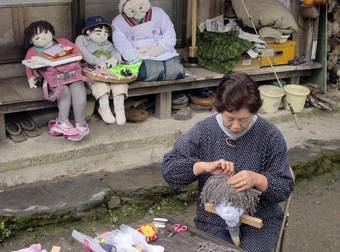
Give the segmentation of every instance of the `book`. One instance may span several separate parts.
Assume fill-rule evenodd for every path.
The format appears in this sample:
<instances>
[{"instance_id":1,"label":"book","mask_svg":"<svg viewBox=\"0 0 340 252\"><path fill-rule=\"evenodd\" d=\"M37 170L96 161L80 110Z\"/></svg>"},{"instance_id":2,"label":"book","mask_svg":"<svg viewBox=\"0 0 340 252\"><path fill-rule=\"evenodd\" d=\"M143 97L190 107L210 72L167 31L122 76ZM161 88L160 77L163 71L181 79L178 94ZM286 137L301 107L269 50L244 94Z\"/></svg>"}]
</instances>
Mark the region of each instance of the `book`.
<instances>
[{"instance_id":1,"label":"book","mask_svg":"<svg viewBox=\"0 0 340 252\"><path fill-rule=\"evenodd\" d=\"M66 56L59 59L49 59L41 55L34 56L30 59L23 60L22 63L23 64L27 67L31 68L32 69L36 69L44 67L54 67L65 64L82 60L82 56L80 55L73 54Z\"/></svg>"},{"instance_id":2,"label":"book","mask_svg":"<svg viewBox=\"0 0 340 252\"><path fill-rule=\"evenodd\" d=\"M58 58L66 56L72 53L73 51L73 47L61 44L56 44L42 51L42 53L46 56L54 59L58 59Z\"/></svg>"}]
</instances>

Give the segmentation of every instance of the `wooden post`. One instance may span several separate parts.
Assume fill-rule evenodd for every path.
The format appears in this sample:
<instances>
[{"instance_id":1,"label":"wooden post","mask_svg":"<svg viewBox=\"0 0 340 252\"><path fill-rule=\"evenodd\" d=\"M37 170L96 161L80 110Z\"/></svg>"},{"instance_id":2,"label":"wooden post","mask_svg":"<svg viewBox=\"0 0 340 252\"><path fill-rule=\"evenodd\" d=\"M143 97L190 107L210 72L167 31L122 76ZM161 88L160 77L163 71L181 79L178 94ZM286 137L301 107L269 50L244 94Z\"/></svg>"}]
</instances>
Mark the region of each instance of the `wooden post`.
<instances>
[{"instance_id":1,"label":"wooden post","mask_svg":"<svg viewBox=\"0 0 340 252\"><path fill-rule=\"evenodd\" d=\"M172 97L172 93L170 92L163 92L159 94L156 94L155 111L156 116L160 119L166 119L171 117L171 109Z\"/></svg>"},{"instance_id":2,"label":"wooden post","mask_svg":"<svg viewBox=\"0 0 340 252\"><path fill-rule=\"evenodd\" d=\"M197 50L198 52L197 43L197 36L196 38L197 30L197 22L198 0L192 0L191 13L192 13L191 18L191 41L192 39L191 47L189 47L189 62L192 63L197 63Z\"/></svg>"},{"instance_id":3,"label":"wooden post","mask_svg":"<svg viewBox=\"0 0 340 252\"><path fill-rule=\"evenodd\" d=\"M313 33L313 20L309 19L308 18L305 22L306 26L306 31L305 29L306 35L306 47L305 51L306 59L306 63L311 63L312 61L312 51Z\"/></svg>"},{"instance_id":4,"label":"wooden post","mask_svg":"<svg viewBox=\"0 0 340 252\"><path fill-rule=\"evenodd\" d=\"M5 120L5 115L1 113L0 114L0 143L4 143L6 139L6 135Z\"/></svg>"}]
</instances>

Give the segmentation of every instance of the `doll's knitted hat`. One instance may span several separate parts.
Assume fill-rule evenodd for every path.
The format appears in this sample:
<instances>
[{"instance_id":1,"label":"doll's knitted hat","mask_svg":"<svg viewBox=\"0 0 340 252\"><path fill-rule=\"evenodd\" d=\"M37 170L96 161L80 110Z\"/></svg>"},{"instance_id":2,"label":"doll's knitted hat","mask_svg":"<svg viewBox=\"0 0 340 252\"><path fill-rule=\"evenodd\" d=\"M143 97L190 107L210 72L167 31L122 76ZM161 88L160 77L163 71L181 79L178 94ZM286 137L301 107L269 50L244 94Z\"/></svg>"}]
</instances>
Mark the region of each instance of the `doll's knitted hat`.
<instances>
[{"instance_id":1,"label":"doll's knitted hat","mask_svg":"<svg viewBox=\"0 0 340 252\"><path fill-rule=\"evenodd\" d=\"M111 24L106 20L103 17L99 16L90 16L85 20L85 24L83 29L82 30L82 34L85 34L87 30L93 27L100 25L104 25L111 29Z\"/></svg>"},{"instance_id":2,"label":"doll's knitted hat","mask_svg":"<svg viewBox=\"0 0 340 252\"><path fill-rule=\"evenodd\" d=\"M134 0L120 0L118 7L120 13L123 13L123 10L127 2L132 1ZM151 2L148 0L143 0L148 4Z\"/></svg>"}]
</instances>

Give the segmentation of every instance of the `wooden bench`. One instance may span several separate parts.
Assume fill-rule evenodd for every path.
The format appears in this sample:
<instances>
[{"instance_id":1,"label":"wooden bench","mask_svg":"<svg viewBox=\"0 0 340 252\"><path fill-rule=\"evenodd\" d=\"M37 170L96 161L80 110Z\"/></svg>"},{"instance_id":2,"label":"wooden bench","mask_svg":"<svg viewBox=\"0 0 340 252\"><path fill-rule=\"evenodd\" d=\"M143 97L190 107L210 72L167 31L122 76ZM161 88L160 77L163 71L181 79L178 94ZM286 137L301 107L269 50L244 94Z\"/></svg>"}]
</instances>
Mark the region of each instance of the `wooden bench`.
<instances>
[{"instance_id":1,"label":"wooden bench","mask_svg":"<svg viewBox=\"0 0 340 252\"><path fill-rule=\"evenodd\" d=\"M223 75L203 68L186 68L187 78L180 80L156 82L135 82L129 85L129 97L156 94L156 105L155 103L156 116L161 119L165 119L171 117L171 106L172 92L177 91L217 86ZM55 107L56 103L47 102L44 98L41 89L30 89L27 83L26 77L13 77L9 78L0 78L0 143L6 139L4 115L10 113L35 110ZM299 83L300 77L310 75L312 70L319 69L323 66L317 62L312 64L306 64L295 66L288 65L275 67L278 74L281 79L289 78L292 83ZM275 77L270 68L262 68L258 70L244 71L248 74L256 81L273 80Z\"/></svg>"}]
</instances>

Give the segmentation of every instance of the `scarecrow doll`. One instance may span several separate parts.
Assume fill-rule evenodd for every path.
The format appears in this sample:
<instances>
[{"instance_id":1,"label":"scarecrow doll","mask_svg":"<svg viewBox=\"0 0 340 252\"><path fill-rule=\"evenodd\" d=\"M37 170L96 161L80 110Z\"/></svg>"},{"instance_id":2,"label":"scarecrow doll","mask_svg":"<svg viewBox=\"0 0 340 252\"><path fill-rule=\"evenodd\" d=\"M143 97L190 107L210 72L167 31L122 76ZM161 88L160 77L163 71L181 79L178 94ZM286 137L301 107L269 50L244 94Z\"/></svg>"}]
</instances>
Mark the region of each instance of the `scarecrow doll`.
<instances>
[{"instance_id":1,"label":"scarecrow doll","mask_svg":"<svg viewBox=\"0 0 340 252\"><path fill-rule=\"evenodd\" d=\"M178 55L175 49L176 41L176 35L174 26L169 17L160 7L151 6L149 0L120 0L119 7L120 14L113 20L112 25L114 29L112 39L115 46L127 62L143 61L139 73L139 80L146 81L151 81L172 80L184 78L184 70L183 66L180 62Z\"/></svg>"},{"instance_id":2,"label":"scarecrow doll","mask_svg":"<svg viewBox=\"0 0 340 252\"><path fill-rule=\"evenodd\" d=\"M88 63L99 69L105 70L119 64L122 60L120 54L109 40L112 31L110 23L100 16L92 16L87 18L81 35L76 38L76 44L80 50L84 60ZM95 81L91 86L93 96L99 101L99 105L98 112L105 122L111 124L117 123L117 125L124 125L126 121L124 103L124 101L128 94L128 84L117 84ZM112 114L109 103L109 96L112 91L115 116Z\"/></svg>"},{"instance_id":3,"label":"scarecrow doll","mask_svg":"<svg viewBox=\"0 0 340 252\"><path fill-rule=\"evenodd\" d=\"M90 131L85 119L86 93L84 82L89 80L81 74L81 69L79 61L72 62L53 67L49 66L34 70L26 66L26 74L30 88L36 88L40 81L43 81L43 89L45 98L51 101L57 100L59 110L57 119L49 122L49 133L52 135L63 135L67 140L74 141L81 141ZM38 55L43 55L46 50L53 49L54 46L65 46L72 49L73 54L79 56L79 50L73 43L66 39L62 38L55 39L55 29L48 21L37 21L32 23L25 29L24 34L25 47L27 51L25 59L30 59ZM69 120L69 114L72 107L75 121L75 126ZM53 95L49 96L48 91L52 91Z\"/></svg>"}]
</instances>

